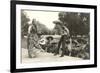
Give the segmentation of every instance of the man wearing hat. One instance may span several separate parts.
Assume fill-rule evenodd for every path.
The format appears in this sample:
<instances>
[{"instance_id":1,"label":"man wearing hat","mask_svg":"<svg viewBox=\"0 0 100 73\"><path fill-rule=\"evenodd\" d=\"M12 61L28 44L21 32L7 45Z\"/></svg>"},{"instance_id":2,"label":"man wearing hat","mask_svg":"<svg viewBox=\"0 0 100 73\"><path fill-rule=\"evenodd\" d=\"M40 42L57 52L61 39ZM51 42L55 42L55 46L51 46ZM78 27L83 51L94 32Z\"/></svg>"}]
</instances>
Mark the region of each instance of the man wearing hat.
<instances>
[{"instance_id":1,"label":"man wearing hat","mask_svg":"<svg viewBox=\"0 0 100 73\"><path fill-rule=\"evenodd\" d=\"M67 27L62 25L61 28L62 26L62 34L60 40L58 44L58 47L55 54L53 55L57 55L59 52L60 47L62 51L62 53L60 57L63 57L65 55L66 49L66 41L69 37L69 31Z\"/></svg>"},{"instance_id":2,"label":"man wearing hat","mask_svg":"<svg viewBox=\"0 0 100 73\"><path fill-rule=\"evenodd\" d=\"M49 52L50 54L52 47L52 43L53 37L51 36L49 36L45 39L47 39L46 48L47 52Z\"/></svg>"}]
</instances>

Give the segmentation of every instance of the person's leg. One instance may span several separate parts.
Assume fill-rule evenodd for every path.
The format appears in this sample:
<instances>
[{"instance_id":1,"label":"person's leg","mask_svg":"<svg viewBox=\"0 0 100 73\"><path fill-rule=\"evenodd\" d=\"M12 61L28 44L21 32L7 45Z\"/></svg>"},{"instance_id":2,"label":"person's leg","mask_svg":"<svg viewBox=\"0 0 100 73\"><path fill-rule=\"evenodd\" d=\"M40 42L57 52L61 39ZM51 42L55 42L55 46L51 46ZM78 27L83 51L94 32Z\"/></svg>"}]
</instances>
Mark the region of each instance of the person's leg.
<instances>
[{"instance_id":1,"label":"person's leg","mask_svg":"<svg viewBox=\"0 0 100 73\"><path fill-rule=\"evenodd\" d=\"M29 44L28 53L29 58L32 58L32 51L31 46L33 45Z\"/></svg>"},{"instance_id":2,"label":"person's leg","mask_svg":"<svg viewBox=\"0 0 100 73\"><path fill-rule=\"evenodd\" d=\"M48 47L47 52L50 53L50 47Z\"/></svg>"},{"instance_id":3,"label":"person's leg","mask_svg":"<svg viewBox=\"0 0 100 73\"><path fill-rule=\"evenodd\" d=\"M27 39L27 49L29 49L29 36Z\"/></svg>"},{"instance_id":4,"label":"person's leg","mask_svg":"<svg viewBox=\"0 0 100 73\"><path fill-rule=\"evenodd\" d=\"M65 55L68 55L69 57L69 51L67 46L65 49Z\"/></svg>"},{"instance_id":5,"label":"person's leg","mask_svg":"<svg viewBox=\"0 0 100 73\"><path fill-rule=\"evenodd\" d=\"M27 43L28 55L29 58L32 58L31 53L29 52L31 52L30 48L31 46L30 41L30 37L28 33Z\"/></svg>"},{"instance_id":6,"label":"person's leg","mask_svg":"<svg viewBox=\"0 0 100 73\"><path fill-rule=\"evenodd\" d=\"M66 50L66 46L64 45L66 45L66 41L64 37L63 38L61 45L62 43L62 50L61 48L62 52L62 53L60 57L63 57L65 54Z\"/></svg>"},{"instance_id":7,"label":"person's leg","mask_svg":"<svg viewBox=\"0 0 100 73\"><path fill-rule=\"evenodd\" d=\"M34 52L33 53L34 49L34 41L32 37L29 38L29 43L28 54L29 58L34 58L36 56Z\"/></svg>"},{"instance_id":8,"label":"person's leg","mask_svg":"<svg viewBox=\"0 0 100 73\"><path fill-rule=\"evenodd\" d=\"M60 57L63 57L65 54L66 50L63 46L62 49L61 47L62 53Z\"/></svg>"},{"instance_id":9,"label":"person's leg","mask_svg":"<svg viewBox=\"0 0 100 73\"><path fill-rule=\"evenodd\" d=\"M62 38L61 36L59 43L58 41L58 46L55 50L54 56L55 55L59 54L59 50L62 42Z\"/></svg>"}]
</instances>

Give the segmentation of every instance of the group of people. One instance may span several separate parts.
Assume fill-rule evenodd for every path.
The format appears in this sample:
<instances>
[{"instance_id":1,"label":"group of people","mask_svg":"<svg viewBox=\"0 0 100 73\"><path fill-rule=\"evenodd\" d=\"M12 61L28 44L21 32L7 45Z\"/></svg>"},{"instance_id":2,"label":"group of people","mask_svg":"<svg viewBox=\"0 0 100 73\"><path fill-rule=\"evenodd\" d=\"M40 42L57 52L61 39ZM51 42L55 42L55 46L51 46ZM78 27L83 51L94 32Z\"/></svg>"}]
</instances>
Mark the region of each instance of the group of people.
<instances>
[{"instance_id":1,"label":"group of people","mask_svg":"<svg viewBox=\"0 0 100 73\"><path fill-rule=\"evenodd\" d=\"M78 50L72 49L70 50L68 46L70 43L71 42L67 42L65 41L70 39L70 36L68 28L67 28L64 26L62 26L62 30L63 32L61 36L59 41L57 42L59 43L53 42L52 41L54 38L51 36L49 36L45 39L47 39L47 41L45 45L41 45L39 42L39 37L37 33L37 27L34 19L33 18L32 24L29 26L28 31L28 37L27 42L28 46L27 44L28 52L28 54L29 58L33 58L36 57L36 51L37 49L41 51L41 52L45 52L44 51L49 53L53 53L55 57L58 53L59 55L59 50L61 50L61 54L60 57L64 57L62 56L66 55L78 57L80 57L80 58L84 56L81 54L84 54L84 50ZM85 45L87 46L83 47L87 49L88 47L88 45ZM84 59L85 58L89 58L89 57L85 55ZM86 53L86 50L85 51Z\"/></svg>"},{"instance_id":2,"label":"group of people","mask_svg":"<svg viewBox=\"0 0 100 73\"><path fill-rule=\"evenodd\" d=\"M59 41L60 42L56 42L54 41L55 39L51 36L49 36L45 39L47 39L47 43L45 45L41 45L42 47L45 51L46 52L54 54L54 56L59 55L61 56L59 57L63 57L65 55L69 56L76 57L84 59L89 59L90 58L89 54L90 52L89 48L89 44L86 40L82 39L72 39L72 41L70 41L70 37L66 37L65 34L63 37L62 35ZM71 44L72 42L72 46Z\"/></svg>"}]
</instances>

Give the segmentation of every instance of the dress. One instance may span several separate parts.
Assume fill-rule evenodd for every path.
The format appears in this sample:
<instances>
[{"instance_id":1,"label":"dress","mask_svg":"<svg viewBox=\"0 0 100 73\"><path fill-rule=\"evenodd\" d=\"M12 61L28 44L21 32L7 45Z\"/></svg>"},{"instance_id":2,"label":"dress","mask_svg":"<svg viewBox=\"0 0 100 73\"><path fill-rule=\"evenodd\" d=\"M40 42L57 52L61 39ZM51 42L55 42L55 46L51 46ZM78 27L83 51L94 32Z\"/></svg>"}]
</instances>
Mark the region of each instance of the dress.
<instances>
[{"instance_id":1,"label":"dress","mask_svg":"<svg viewBox=\"0 0 100 73\"><path fill-rule=\"evenodd\" d=\"M33 58L37 56L37 51L40 49L41 49L40 44L39 46L38 40L39 38L38 37L36 28L32 25L30 26L29 27L28 31L29 29L28 34L27 44L29 44L27 46L28 50L28 54L29 58ZM37 49L38 49L38 50L37 50Z\"/></svg>"}]
</instances>

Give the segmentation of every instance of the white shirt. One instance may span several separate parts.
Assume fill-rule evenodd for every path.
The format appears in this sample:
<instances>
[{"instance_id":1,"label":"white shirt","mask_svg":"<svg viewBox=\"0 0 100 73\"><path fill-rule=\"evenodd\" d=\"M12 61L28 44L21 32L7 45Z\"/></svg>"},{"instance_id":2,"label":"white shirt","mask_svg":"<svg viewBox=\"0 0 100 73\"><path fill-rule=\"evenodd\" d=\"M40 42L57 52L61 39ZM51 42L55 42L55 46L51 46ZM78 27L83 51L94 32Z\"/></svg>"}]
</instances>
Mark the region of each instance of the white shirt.
<instances>
[{"instance_id":1,"label":"white shirt","mask_svg":"<svg viewBox=\"0 0 100 73\"><path fill-rule=\"evenodd\" d=\"M63 31L63 35L69 35L69 29L67 27L63 26L64 27Z\"/></svg>"},{"instance_id":2,"label":"white shirt","mask_svg":"<svg viewBox=\"0 0 100 73\"><path fill-rule=\"evenodd\" d=\"M32 25L30 25L28 29L28 33L30 33L32 28Z\"/></svg>"}]
</instances>

